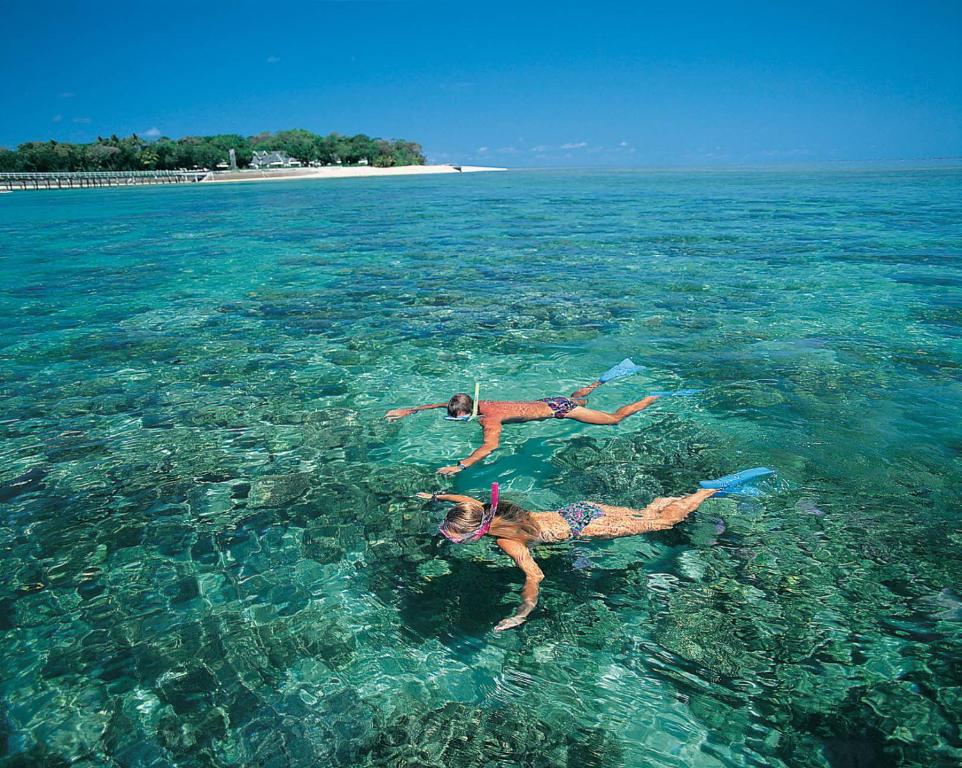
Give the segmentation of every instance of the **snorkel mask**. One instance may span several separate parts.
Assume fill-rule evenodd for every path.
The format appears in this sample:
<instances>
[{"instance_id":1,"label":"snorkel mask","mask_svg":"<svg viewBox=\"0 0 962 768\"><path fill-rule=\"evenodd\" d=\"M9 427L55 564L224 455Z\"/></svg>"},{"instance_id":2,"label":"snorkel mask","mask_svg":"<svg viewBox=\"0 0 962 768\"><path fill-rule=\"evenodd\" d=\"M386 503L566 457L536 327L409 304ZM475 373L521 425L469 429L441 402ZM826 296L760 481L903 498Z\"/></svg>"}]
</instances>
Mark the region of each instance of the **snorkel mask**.
<instances>
[{"instance_id":1,"label":"snorkel mask","mask_svg":"<svg viewBox=\"0 0 962 768\"><path fill-rule=\"evenodd\" d=\"M471 421L477 418L478 414L480 383L476 381L473 403L473 409L470 415L467 414L455 417L449 416L444 416L445 420L458 421Z\"/></svg>"},{"instance_id":2,"label":"snorkel mask","mask_svg":"<svg viewBox=\"0 0 962 768\"><path fill-rule=\"evenodd\" d=\"M476 531L458 536L447 531L443 523L439 528L439 532L452 543L458 544L475 542L481 538L489 531L497 510L499 498L499 483L493 482L491 488L491 497L488 510L483 513L481 522L479 527Z\"/></svg>"}]
</instances>

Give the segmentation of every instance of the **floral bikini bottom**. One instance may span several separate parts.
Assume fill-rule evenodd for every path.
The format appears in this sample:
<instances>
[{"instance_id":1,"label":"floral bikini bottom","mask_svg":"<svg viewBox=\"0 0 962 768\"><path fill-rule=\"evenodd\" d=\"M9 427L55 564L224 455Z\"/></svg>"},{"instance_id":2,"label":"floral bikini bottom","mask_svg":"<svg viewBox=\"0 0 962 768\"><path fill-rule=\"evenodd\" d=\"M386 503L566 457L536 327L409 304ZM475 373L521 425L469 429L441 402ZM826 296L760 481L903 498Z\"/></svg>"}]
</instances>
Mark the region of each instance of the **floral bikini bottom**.
<instances>
[{"instance_id":1,"label":"floral bikini bottom","mask_svg":"<svg viewBox=\"0 0 962 768\"><path fill-rule=\"evenodd\" d=\"M582 530L595 520L605 516L601 508L593 503L585 501L581 501L564 506L557 511L568 524L574 539L581 534Z\"/></svg>"},{"instance_id":2,"label":"floral bikini bottom","mask_svg":"<svg viewBox=\"0 0 962 768\"><path fill-rule=\"evenodd\" d=\"M570 398L558 396L559 397L544 398L539 401L548 404L555 418L561 419L566 417L569 412L578 407L578 404L571 400Z\"/></svg>"}]
</instances>

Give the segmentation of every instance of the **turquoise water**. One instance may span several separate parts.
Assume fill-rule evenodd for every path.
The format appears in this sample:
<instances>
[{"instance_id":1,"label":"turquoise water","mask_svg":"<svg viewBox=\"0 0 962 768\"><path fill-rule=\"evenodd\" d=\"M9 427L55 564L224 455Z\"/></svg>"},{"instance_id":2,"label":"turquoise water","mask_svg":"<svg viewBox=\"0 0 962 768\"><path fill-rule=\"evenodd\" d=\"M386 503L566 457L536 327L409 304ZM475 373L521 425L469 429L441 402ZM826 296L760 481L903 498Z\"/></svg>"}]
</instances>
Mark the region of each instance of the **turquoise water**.
<instances>
[{"instance_id":1,"label":"turquoise water","mask_svg":"<svg viewBox=\"0 0 962 768\"><path fill-rule=\"evenodd\" d=\"M893 170L782 172L556 172L16 194L0 196L0 629L3 652L0 728L2 765L167 766L930 766L962 762L962 514L962 169ZM491 544L451 547L435 536L440 510L417 502L414 492L447 487L479 495L497 478L506 497L540 510L584 498L636 505L691 489L697 480L757 464L779 468L779 480L767 499L711 500L676 530L614 542L547 547L536 553L546 574L540 605L524 627L498 635L490 628L517 605L520 576ZM390 407L442 400L481 381L482 398L531 398L568 393L628 354L647 366L645 373L604 386L591 403L607 410L657 389L702 388L700 396L665 400L613 429L552 421L506 428L503 449L484 465L443 482L433 470L468 454L479 431L430 411L390 425L381 416Z\"/></svg>"}]
</instances>

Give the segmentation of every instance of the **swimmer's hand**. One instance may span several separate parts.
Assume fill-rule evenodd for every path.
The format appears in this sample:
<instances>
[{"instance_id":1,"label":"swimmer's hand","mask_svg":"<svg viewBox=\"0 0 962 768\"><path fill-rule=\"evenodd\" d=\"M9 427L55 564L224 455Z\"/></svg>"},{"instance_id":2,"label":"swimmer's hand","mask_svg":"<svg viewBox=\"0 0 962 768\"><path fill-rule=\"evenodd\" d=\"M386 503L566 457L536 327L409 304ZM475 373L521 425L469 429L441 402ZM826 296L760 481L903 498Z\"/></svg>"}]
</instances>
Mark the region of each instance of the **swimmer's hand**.
<instances>
[{"instance_id":1,"label":"swimmer's hand","mask_svg":"<svg viewBox=\"0 0 962 768\"><path fill-rule=\"evenodd\" d=\"M431 500L435 497L433 494L425 492L418 492L415 497L422 499Z\"/></svg>"},{"instance_id":2,"label":"swimmer's hand","mask_svg":"<svg viewBox=\"0 0 962 768\"><path fill-rule=\"evenodd\" d=\"M526 620L527 616L515 615L500 622L494 627L494 631L499 632L522 625Z\"/></svg>"},{"instance_id":3,"label":"swimmer's hand","mask_svg":"<svg viewBox=\"0 0 962 768\"><path fill-rule=\"evenodd\" d=\"M410 415L414 413L414 409L408 408L400 408L396 409L392 409L386 413L385 418L389 421L395 421Z\"/></svg>"},{"instance_id":4,"label":"swimmer's hand","mask_svg":"<svg viewBox=\"0 0 962 768\"><path fill-rule=\"evenodd\" d=\"M464 467L460 465L450 466L442 467L437 470L437 474L446 475L444 476L456 474L464 469Z\"/></svg>"}]
</instances>

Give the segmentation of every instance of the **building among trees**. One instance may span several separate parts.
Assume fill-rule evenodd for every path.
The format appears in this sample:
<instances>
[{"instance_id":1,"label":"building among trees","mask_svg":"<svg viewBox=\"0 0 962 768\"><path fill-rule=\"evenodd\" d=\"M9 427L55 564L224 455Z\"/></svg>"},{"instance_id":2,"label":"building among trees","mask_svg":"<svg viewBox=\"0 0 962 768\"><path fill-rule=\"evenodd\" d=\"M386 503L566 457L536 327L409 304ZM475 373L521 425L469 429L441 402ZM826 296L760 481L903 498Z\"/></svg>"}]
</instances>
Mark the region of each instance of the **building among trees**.
<instances>
[{"instance_id":1,"label":"building among trees","mask_svg":"<svg viewBox=\"0 0 962 768\"><path fill-rule=\"evenodd\" d=\"M290 157L287 153L277 150L272 151L264 150L265 151L254 150L252 154L252 158L249 164L251 168L258 169L302 167L302 163L298 160Z\"/></svg>"},{"instance_id":2,"label":"building among trees","mask_svg":"<svg viewBox=\"0 0 962 768\"><path fill-rule=\"evenodd\" d=\"M147 139L136 135L101 137L88 144L72 144L53 141L23 143L15 150L0 149L0 171L111 171L209 169L229 167L276 168L335 165L364 165L387 167L425 164L425 159L420 145L414 142L373 138L362 134L351 136L334 133L319 135L300 128L273 133L265 132L250 137L234 134ZM233 149L235 163L229 160Z\"/></svg>"}]
</instances>

